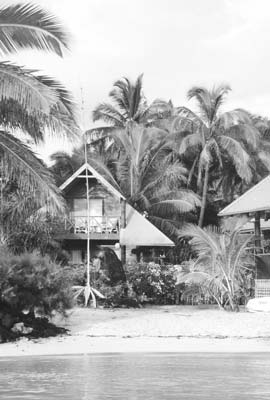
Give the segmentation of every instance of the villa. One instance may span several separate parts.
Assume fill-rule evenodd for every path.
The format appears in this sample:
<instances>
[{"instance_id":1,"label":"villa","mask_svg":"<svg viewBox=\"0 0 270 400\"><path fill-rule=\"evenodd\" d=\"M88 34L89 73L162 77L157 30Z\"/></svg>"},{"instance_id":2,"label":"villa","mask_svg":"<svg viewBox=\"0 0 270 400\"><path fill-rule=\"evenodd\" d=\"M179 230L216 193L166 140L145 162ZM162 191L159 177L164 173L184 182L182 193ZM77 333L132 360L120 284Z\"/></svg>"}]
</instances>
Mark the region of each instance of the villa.
<instances>
[{"instance_id":1,"label":"villa","mask_svg":"<svg viewBox=\"0 0 270 400\"><path fill-rule=\"evenodd\" d=\"M70 177L60 186L67 203L68 210L63 229L57 234L57 238L63 242L63 246L70 254L72 263L77 264L84 262L86 258L86 252L87 240L88 234L90 239L90 248L91 258L101 247L109 247L114 250L123 263L142 258L151 259L157 258L164 253L164 248L174 246L173 242L144 216L137 211L128 203L123 195L117 190L97 171L89 164L89 163L85 163ZM86 195L86 181L88 178L89 196L89 211L88 209Z\"/></svg>"}]
</instances>

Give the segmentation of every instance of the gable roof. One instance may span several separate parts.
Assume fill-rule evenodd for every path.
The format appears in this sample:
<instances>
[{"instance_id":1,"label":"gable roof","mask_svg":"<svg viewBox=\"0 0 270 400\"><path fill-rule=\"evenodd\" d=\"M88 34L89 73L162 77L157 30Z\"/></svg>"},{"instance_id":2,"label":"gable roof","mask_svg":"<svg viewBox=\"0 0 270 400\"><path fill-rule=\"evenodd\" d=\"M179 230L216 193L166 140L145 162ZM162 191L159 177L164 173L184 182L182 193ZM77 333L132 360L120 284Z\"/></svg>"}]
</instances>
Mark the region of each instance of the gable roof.
<instances>
[{"instance_id":1,"label":"gable roof","mask_svg":"<svg viewBox=\"0 0 270 400\"><path fill-rule=\"evenodd\" d=\"M174 246L175 244L170 239L148 220L144 217L130 205L127 202L126 207L126 214L127 224L126 228L120 230L120 242L122 245L133 246ZM99 173L88 163L85 163L69 178L60 186L60 190L64 190L77 178L87 169L89 172L113 194L120 199L126 200L124 196L116 189Z\"/></svg>"},{"instance_id":2,"label":"gable roof","mask_svg":"<svg viewBox=\"0 0 270 400\"><path fill-rule=\"evenodd\" d=\"M87 169L91 174L93 176L101 183L112 193L117 197L120 199L125 199L125 197L98 172L88 163L85 163L71 176L60 186L60 190L64 190L77 178L78 178L81 173Z\"/></svg>"},{"instance_id":3,"label":"gable roof","mask_svg":"<svg viewBox=\"0 0 270 400\"><path fill-rule=\"evenodd\" d=\"M253 187L222 210L218 215L221 216L227 216L231 215L251 213L259 211L265 211L270 210L270 174L260 182Z\"/></svg>"}]
</instances>

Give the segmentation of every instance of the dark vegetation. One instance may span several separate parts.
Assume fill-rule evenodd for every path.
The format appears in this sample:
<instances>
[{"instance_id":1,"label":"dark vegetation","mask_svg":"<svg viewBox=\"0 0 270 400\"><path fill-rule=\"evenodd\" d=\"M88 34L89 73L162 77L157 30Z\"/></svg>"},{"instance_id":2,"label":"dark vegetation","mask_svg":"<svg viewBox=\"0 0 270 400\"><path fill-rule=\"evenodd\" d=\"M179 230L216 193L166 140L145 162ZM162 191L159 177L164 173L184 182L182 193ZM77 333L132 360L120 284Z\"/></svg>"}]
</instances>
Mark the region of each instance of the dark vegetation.
<instances>
[{"instance_id":1,"label":"dark vegetation","mask_svg":"<svg viewBox=\"0 0 270 400\"><path fill-rule=\"evenodd\" d=\"M51 261L48 256L45 257L35 254L26 253L19 256L11 255L3 246L0 250L0 341L5 341L14 339L20 336L33 337L40 337L52 336L66 331L49 323L49 319L56 311L64 315L66 310L72 307L73 303L73 299L71 287L72 283L69 276L65 274L62 266Z\"/></svg>"}]
</instances>

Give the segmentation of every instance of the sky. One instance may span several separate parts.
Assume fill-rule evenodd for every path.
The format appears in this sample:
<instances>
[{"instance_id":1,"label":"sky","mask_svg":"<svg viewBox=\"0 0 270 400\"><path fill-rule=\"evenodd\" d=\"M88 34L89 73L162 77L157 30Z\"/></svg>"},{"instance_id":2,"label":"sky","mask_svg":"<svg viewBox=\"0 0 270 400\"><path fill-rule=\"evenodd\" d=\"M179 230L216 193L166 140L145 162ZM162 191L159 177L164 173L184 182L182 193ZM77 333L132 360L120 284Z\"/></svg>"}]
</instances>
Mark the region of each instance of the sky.
<instances>
[{"instance_id":1,"label":"sky","mask_svg":"<svg viewBox=\"0 0 270 400\"><path fill-rule=\"evenodd\" d=\"M38 0L34 2L41 5L56 15L70 33L70 51L66 53L63 59L51 54L31 51L23 51L7 59L22 65L37 69L60 80L73 94L80 108L83 98L84 104L81 122L84 129L92 127L91 112L98 103L108 100L108 93L116 80L124 76L134 80L139 74L144 73L144 92L150 103L156 98L171 99L176 106L184 105L191 106L185 97L188 89L195 85L203 85L210 88L215 84L227 83L233 88L227 99L225 109L243 108L270 118L270 22L270 0L102 0ZM47 160L50 153L60 149L67 150L71 147L59 140L47 140L46 144L38 152ZM16 2L11 0L4 4Z\"/></svg>"}]
</instances>

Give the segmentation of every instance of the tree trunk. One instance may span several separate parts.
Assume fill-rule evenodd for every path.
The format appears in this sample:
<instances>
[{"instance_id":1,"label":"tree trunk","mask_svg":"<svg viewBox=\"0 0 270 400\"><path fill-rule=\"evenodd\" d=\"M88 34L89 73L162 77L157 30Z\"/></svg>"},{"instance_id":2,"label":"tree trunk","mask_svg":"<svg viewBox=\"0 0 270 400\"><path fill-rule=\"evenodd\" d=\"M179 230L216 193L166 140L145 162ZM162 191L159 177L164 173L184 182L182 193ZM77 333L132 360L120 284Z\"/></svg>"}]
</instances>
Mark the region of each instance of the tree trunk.
<instances>
[{"instance_id":1,"label":"tree trunk","mask_svg":"<svg viewBox=\"0 0 270 400\"><path fill-rule=\"evenodd\" d=\"M261 239L261 231L260 216L261 218L260 212L256 212L255 215L254 229L255 243L255 253L260 253L261 247L262 246Z\"/></svg>"},{"instance_id":2,"label":"tree trunk","mask_svg":"<svg viewBox=\"0 0 270 400\"><path fill-rule=\"evenodd\" d=\"M206 207L207 195L208 190L209 172L209 165L207 164L205 171L204 180L202 198L202 203L200 212L199 223L198 222L199 227L202 227L203 225L205 211Z\"/></svg>"},{"instance_id":3,"label":"tree trunk","mask_svg":"<svg viewBox=\"0 0 270 400\"><path fill-rule=\"evenodd\" d=\"M126 201L123 199L121 199L121 229L125 229L126 227ZM123 267L126 263L126 246L121 244L121 260Z\"/></svg>"}]
</instances>

